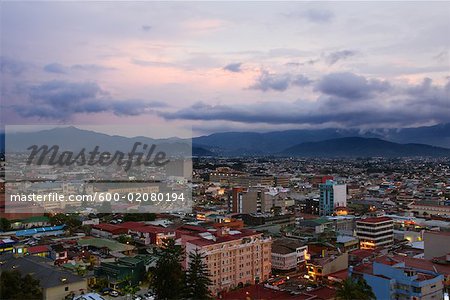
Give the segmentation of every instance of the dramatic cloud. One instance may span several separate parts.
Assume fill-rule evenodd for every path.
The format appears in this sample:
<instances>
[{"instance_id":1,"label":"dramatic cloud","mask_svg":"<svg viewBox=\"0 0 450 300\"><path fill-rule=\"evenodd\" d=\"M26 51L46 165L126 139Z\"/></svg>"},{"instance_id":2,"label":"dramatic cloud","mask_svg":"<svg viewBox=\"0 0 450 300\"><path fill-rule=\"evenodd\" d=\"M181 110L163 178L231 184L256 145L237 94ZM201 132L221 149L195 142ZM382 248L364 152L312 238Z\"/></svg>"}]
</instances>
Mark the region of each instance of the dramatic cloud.
<instances>
[{"instance_id":1,"label":"dramatic cloud","mask_svg":"<svg viewBox=\"0 0 450 300\"><path fill-rule=\"evenodd\" d=\"M57 63L52 63L45 66L44 67L44 71L51 73L64 74L68 73L67 72L66 67L61 64Z\"/></svg>"},{"instance_id":2,"label":"dramatic cloud","mask_svg":"<svg viewBox=\"0 0 450 300\"><path fill-rule=\"evenodd\" d=\"M362 76L347 72L342 73L333 73L325 76L317 83L316 90L324 94L352 100L371 97L374 93L387 91L390 86L388 82L382 81L375 79L367 79Z\"/></svg>"},{"instance_id":3,"label":"dramatic cloud","mask_svg":"<svg viewBox=\"0 0 450 300\"><path fill-rule=\"evenodd\" d=\"M261 90L265 92L270 90L279 91L284 91L292 85L299 86L304 86L308 85L313 82L305 76L300 74L301 75L295 75L288 73L279 74L271 73L265 70L263 70L258 77L255 83L249 88Z\"/></svg>"},{"instance_id":4,"label":"dramatic cloud","mask_svg":"<svg viewBox=\"0 0 450 300\"><path fill-rule=\"evenodd\" d=\"M332 65L339 61L350 57L355 55L356 53L355 51L349 50L343 50L339 51L333 52L325 56L325 60L327 64Z\"/></svg>"},{"instance_id":5,"label":"dramatic cloud","mask_svg":"<svg viewBox=\"0 0 450 300\"><path fill-rule=\"evenodd\" d=\"M109 98L107 93L100 88L96 83L90 82L85 82L77 83L62 81L48 81L28 88L29 103L18 105L13 105L12 108L20 115L24 117L36 117L64 121L70 119L74 114L81 113L91 113L110 112L120 116L133 116L147 113L151 113L153 108L157 108L166 107L165 103L157 101L150 102L146 102L139 100L116 100Z\"/></svg>"},{"instance_id":6,"label":"dramatic cloud","mask_svg":"<svg viewBox=\"0 0 450 300\"><path fill-rule=\"evenodd\" d=\"M232 72L240 72L243 70L241 69L242 63L231 63L227 65L222 69Z\"/></svg>"},{"instance_id":7,"label":"dramatic cloud","mask_svg":"<svg viewBox=\"0 0 450 300\"><path fill-rule=\"evenodd\" d=\"M435 122L447 122L450 114L449 98L450 82L443 85L433 85L429 79L425 79L421 84L409 86L398 86L394 88L388 83L348 73L341 73L328 75L320 81L319 86L328 93L319 96L315 104L307 101L287 102L269 102L241 105L212 105L200 102L175 112L159 112L159 115L169 120L179 119L209 121L215 120L248 123L314 125L332 124L343 126L355 126L368 128L380 125L389 126L405 126L409 124ZM350 105L356 99L360 99L367 96L372 96L364 101L357 101ZM347 85L344 80L350 80Z\"/></svg>"}]
</instances>

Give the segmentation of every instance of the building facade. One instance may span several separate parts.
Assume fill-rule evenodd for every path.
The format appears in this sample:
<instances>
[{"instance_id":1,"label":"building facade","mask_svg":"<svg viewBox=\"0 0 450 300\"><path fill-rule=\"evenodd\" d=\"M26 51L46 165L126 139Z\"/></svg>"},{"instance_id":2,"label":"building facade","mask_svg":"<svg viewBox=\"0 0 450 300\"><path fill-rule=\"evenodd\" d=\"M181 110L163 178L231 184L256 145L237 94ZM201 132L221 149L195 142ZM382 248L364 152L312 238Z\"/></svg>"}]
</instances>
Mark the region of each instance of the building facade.
<instances>
[{"instance_id":1,"label":"building facade","mask_svg":"<svg viewBox=\"0 0 450 300\"><path fill-rule=\"evenodd\" d=\"M386 217L375 217L363 219L356 221L356 234L360 241L360 249L374 249L378 248L385 247L392 245L394 240L393 225L393 219Z\"/></svg>"},{"instance_id":2,"label":"building facade","mask_svg":"<svg viewBox=\"0 0 450 300\"><path fill-rule=\"evenodd\" d=\"M370 285L377 299L382 299L409 300L413 299L417 300L421 299L426 300L439 299L443 299L443 284L444 276L436 272L419 269L405 266L404 262L397 261L389 258L383 257L372 263L367 264L363 264L354 268L350 268L351 277L363 277L369 286Z\"/></svg>"},{"instance_id":3,"label":"building facade","mask_svg":"<svg viewBox=\"0 0 450 300\"><path fill-rule=\"evenodd\" d=\"M332 215L336 207L346 207L347 197L346 188L346 184L337 184L336 181L328 180L324 183L319 185L320 192L319 205L319 214L322 216Z\"/></svg>"},{"instance_id":4,"label":"building facade","mask_svg":"<svg viewBox=\"0 0 450 300\"><path fill-rule=\"evenodd\" d=\"M254 284L268 279L271 272L271 246L272 242L271 238L263 236L263 234L250 230L243 229L239 231L226 228L220 228L215 231L208 231L181 237L181 242L184 247L186 252L185 267L189 266L189 254L197 250L205 256L205 260L213 284L210 288L214 295L222 291L226 291L233 288L247 284Z\"/></svg>"}]
</instances>

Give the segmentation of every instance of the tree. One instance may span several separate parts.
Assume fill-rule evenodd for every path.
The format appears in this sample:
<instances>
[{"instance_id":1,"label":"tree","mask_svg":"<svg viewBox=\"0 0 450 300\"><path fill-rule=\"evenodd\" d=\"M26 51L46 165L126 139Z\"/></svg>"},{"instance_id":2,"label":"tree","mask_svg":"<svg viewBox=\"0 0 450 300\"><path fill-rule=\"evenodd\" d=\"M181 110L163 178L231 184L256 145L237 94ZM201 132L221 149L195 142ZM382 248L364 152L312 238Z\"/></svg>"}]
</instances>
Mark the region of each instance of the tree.
<instances>
[{"instance_id":1,"label":"tree","mask_svg":"<svg viewBox=\"0 0 450 300\"><path fill-rule=\"evenodd\" d=\"M126 294L133 294L137 293L140 289L138 285L134 284L133 283L131 277L132 276L126 276L126 277L122 283L124 284L122 291Z\"/></svg>"},{"instance_id":2,"label":"tree","mask_svg":"<svg viewBox=\"0 0 450 300\"><path fill-rule=\"evenodd\" d=\"M340 300L358 300L362 299L367 300L374 300L376 299L372 289L362 277L356 280L350 277L345 280L339 284L336 293L336 298Z\"/></svg>"},{"instance_id":3,"label":"tree","mask_svg":"<svg viewBox=\"0 0 450 300\"><path fill-rule=\"evenodd\" d=\"M0 229L1 231L5 231L5 232L10 230L11 228L11 223L8 219L4 218L0 218Z\"/></svg>"},{"instance_id":4,"label":"tree","mask_svg":"<svg viewBox=\"0 0 450 300\"><path fill-rule=\"evenodd\" d=\"M205 256L196 249L195 252L191 252L189 255L189 266L185 276L185 290L184 294L186 299L212 299L212 296L209 290L209 288L212 284L207 266L204 260Z\"/></svg>"},{"instance_id":5,"label":"tree","mask_svg":"<svg viewBox=\"0 0 450 300\"><path fill-rule=\"evenodd\" d=\"M181 263L183 259L183 251L181 246L175 244L174 239L168 239L163 242L163 246L159 249L155 251L158 259L153 275L152 281L150 285L154 290L158 299L182 299L184 272Z\"/></svg>"},{"instance_id":6,"label":"tree","mask_svg":"<svg viewBox=\"0 0 450 300\"><path fill-rule=\"evenodd\" d=\"M0 277L0 299L28 299L32 300L37 299L42 299L42 292L39 284L39 280L34 279L31 275L28 274L22 277L19 271L16 270L12 271L2 271Z\"/></svg>"},{"instance_id":7,"label":"tree","mask_svg":"<svg viewBox=\"0 0 450 300\"><path fill-rule=\"evenodd\" d=\"M131 244L133 242L133 238L132 237L128 235L123 234L121 235L117 238L117 240L118 242L124 244Z\"/></svg>"}]
</instances>

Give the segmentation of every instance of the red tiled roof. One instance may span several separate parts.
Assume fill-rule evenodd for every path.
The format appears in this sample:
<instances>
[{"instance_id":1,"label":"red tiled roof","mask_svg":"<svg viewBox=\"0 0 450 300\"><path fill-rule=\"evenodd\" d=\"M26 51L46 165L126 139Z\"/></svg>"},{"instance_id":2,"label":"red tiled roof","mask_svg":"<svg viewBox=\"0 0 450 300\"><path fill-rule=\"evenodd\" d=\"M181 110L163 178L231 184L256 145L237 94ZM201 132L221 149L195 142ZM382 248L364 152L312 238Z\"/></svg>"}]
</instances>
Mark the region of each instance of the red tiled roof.
<instances>
[{"instance_id":1,"label":"red tiled roof","mask_svg":"<svg viewBox=\"0 0 450 300\"><path fill-rule=\"evenodd\" d=\"M133 229L144 226L145 224L143 222L139 222L129 221L130 222L126 222L119 224L116 225L119 227L121 227L127 229Z\"/></svg>"},{"instance_id":2,"label":"red tiled roof","mask_svg":"<svg viewBox=\"0 0 450 300\"><path fill-rule=\"evenodd\" d=\"M127 229L116 225L105 223L99 223L101 224L91 226L95 229L99 229L100 230L109 232L115 234L123 233L127 233Z\"/></svg>"},{"instance_id":3,"label":"red tiled roof","mask_svg":"<svg viewBox=\"0 0 450 300\"><path fill-rule=\"evenodd\" d=\"M215 240L211 239L207 239L200 236L199 235L197 239L189 240L189 243L191 243L198 246L202 246L211 245L215 244L228 242L238 240L245 237L248 237L261 234L257 232L252 230L245 229L241 229L239 234L229 234L222 236L215 236ZM214 232L211 232L212 235L214 235Z\"/></svg>"},{"instance_id":4,"label":"red tiled roof","mask_svg":"<svg viewBox=\"0 0 450 300\"><path fill-rule=\"evenodd\" d=\"M48 246L44 245L39 245L37 246L29 247L27 250L28 253L33 254L45 252L48 252L49 250Z\"/></svg>"},{"instance_id":5,"label":"red tiled roof","mask_svg":"<svg viewBox=\"0 0 450 300\"><path fill-rule=\"evenodd\" d=\"M339 279L344 280L348 278L348 270L346 269L344 270L343 270L329 274L326 276L335 278Z\"/></svg>"},{"instance_id":6,"label":"red tiled roof","mask_svg":"<svg viewBox=\"0 0 450 300\"><path fill-rule=\"evenodd\" d=\"M183 225L176 229L179 229L177 230L188 231L201 232L205 232L208 230L200 226L188 225Z\"/></svg>"},{"instance_id":7,"label":"red tiled roof","mask_svg":"<svg viewBox=\"0 0 450 300\"><path fill-rule=\"evenodd\" d=\"M434 268L441 274L443 274L447 276L450 275L450 264L446 264L432 263L434 262L429 260L416 258L398 255L393 256L396 260L404 262L407 267L409 267L430 271L435 271Z\"/></svg>"},{"instance_id":8,"label":"red tiled roof","mask_svg":"<svg viewBox=\"0 0 450 300\"><path fill-rule=\"evenodd\" d=\"M131 229L136 232L147 233L156 233L154 234L161 233L167 233L172 231L168 229L163 227L157 226L147 225L149 226L142 226L137 228Z\"/></svg>"},{"instance_id":9,"label":"red tiled roof","mask_svg":"<svg viewBox=\"0 0 450 300\"><path fill-rule=\"evenodd\" d=\"M377 253L376 251L367 249L358 249L349 252L349 255L352 255L357 257L361 259L363 259L367 257L369 257Z\"/></svg>"},{"instance_id":10,"label":"red tiled roof","mask_svg":"<svg viewBox=\"0 0 450 300\"><path fill-rule=\"evenodd\" d=\"M373 223L377 223L384 222L392 220L391 218L387 217L371 217L373 218L368 218L359 220L356 222Z\"/></svg>"}]
</instances>

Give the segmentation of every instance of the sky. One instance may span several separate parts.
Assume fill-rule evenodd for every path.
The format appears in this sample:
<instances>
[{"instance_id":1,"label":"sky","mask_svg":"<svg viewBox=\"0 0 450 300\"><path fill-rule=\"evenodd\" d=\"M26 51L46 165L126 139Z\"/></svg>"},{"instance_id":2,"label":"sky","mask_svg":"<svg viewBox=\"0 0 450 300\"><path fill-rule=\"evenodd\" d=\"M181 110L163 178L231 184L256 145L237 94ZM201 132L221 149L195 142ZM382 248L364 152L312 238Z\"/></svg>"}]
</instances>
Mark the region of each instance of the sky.
<instances>
[{"instance_id":1,"label":"sky","mask_svg":"<svg viewBox=\"0 0 450 300\"><path fill-rule=\"evenodd\" d=\"M1 8L1 95L2 125L74 125L134 128L132 132L121 132L125 135L140 135L139 129L155 128L166 135L185 137L228 131L271 131L302 128L392 128L424 126L450 122L450 2L128 2L3 2Z\"/></svg>"}]
</instances>

